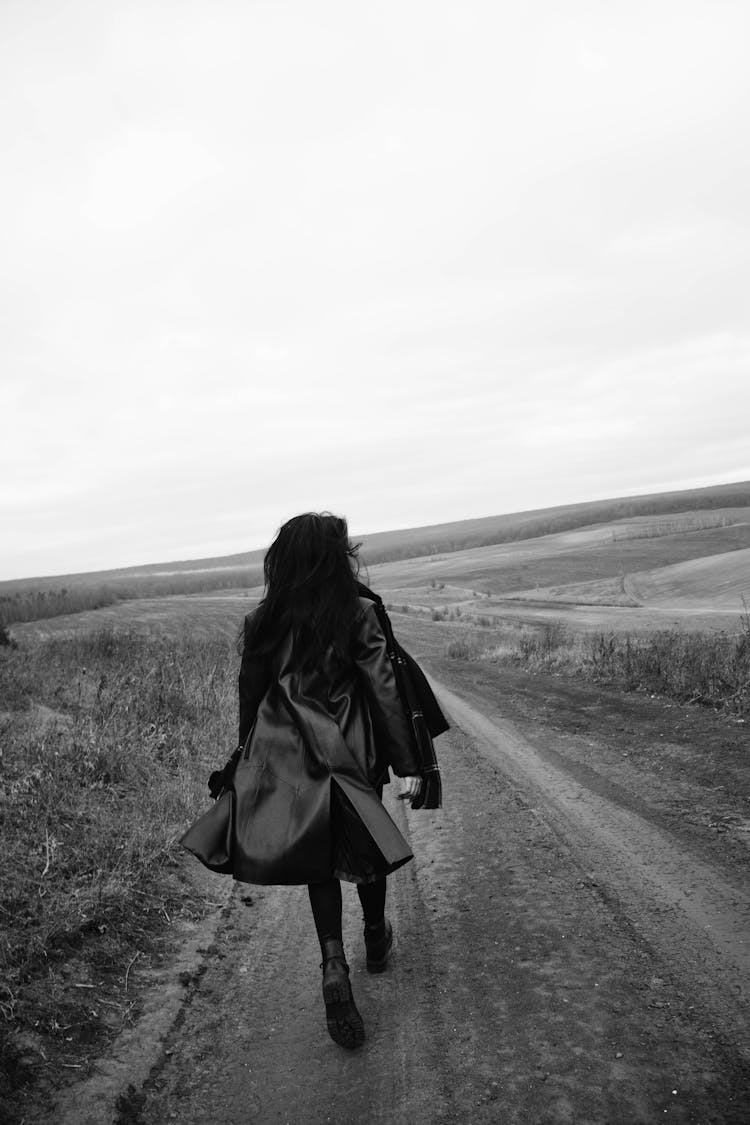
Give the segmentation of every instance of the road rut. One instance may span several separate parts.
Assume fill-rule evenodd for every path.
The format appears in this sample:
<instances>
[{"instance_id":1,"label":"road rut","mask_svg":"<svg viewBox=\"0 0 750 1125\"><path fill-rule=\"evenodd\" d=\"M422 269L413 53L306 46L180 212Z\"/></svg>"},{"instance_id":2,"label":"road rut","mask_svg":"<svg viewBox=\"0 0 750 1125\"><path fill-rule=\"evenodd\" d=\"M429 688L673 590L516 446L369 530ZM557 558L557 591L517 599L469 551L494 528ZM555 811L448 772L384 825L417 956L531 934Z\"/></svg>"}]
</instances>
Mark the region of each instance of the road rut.
<instances>
[{"instance_id":1,"label":"road rut","mask_svg":"<svg viewBox=\"0 0 750 1125\"><path fill-rule=\"evenodd\" d=\"M682 961L684 972L692 966L695 972L694 984L707 990L703 1001L712 1005L738 1036L738 1045L750 1060L747 1008L750 979L750 894L746 885L728 881L714 867L686 851L684 843L618 801L620 794L607 796L586 786L564 769L554 750L540 751L500 715L487 716L487 700L482 702L483 710L436 681L432 682L456 722L476 739L479 752L487 756L533 800L534 808L567 844L592 879L618 897L621 908L648 939L667 956Z\"/></svg>"}]
</instances>

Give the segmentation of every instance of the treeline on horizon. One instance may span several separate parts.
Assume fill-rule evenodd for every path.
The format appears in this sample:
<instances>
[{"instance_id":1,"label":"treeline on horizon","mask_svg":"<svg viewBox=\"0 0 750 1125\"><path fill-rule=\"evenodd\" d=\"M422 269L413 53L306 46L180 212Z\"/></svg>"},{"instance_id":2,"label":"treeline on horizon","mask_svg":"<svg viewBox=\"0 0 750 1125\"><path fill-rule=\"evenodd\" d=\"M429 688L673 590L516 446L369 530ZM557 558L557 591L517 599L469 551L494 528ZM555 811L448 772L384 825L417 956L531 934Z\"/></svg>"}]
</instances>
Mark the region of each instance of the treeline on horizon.
<instances>
[{"instance_id":1,"label":"treeline on horizon","mask_svg":"<svg viewBox=\"0 0 750 1125\"><path fill-rule=\"evenodd\" d=\"M740 484L649 496L599 501L530 511L396 532L386 532L362 537L362 559L368 565L420 556L426 556L500 544L545 536L603 523L615 522L645 516L659 516L697 511L750 507L750 481Z\"/></svg>"},{"instance_id":2,"label":"treeline on horizon","mask_svg":"<svg viewBox=\"0 0 750 1125\"><path fill-rule=\"evenodd\" d=\"M572 530L601 523L608 523L646 516L660 516L695 511L750 507L750 481L675 492L582 503L410 529L375 533L359 537L363 566L513 542ZM256 587L263 584L262 550L244 554L76 575L0 581L0 626L92 610L132 599L216 592ZM671 533L666 525L661 534Z\"/></svg>"},{"instance_id":3,"label":"treeline on horizon","mask_svg":"<svg viewBox=\"0 0 750 1125\"><path fill-rule=\"evenodd\" d=\"M257 586L263 582L262 566L249 568L239 568L198 574L189 572L161 576L145 575L129 579L117 578L104 581L78 576L58 580L63 585L25 588L19 583L19 588L10 593L0 593L0 628L14 624L94 610L129 600L234 590Z\"/></svg>"}]
</instances>

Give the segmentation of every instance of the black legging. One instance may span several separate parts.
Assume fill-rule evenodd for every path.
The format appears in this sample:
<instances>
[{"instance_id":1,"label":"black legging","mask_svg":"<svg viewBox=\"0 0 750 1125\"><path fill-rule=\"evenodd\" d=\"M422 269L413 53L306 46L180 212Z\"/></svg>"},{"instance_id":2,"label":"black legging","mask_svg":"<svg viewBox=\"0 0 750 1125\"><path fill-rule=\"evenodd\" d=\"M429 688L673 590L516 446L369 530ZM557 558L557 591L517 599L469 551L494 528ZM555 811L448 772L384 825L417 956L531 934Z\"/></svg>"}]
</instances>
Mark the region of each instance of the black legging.
<instances>
[{"instance_id":1,"label":"black legging","mask_svg":"<svg viewBox=\"0 0 750 1125\"><path fill-rule=\"evenodd\" d=\"M341 886L338 879L332 878L324 882L307 885L317 934L320 942L331 939L342 940L342 901ZM372 927L383 919L386 895L386 877L366 884L356 884L363 912L365 924Z\"/></svg>"}]
</instances>

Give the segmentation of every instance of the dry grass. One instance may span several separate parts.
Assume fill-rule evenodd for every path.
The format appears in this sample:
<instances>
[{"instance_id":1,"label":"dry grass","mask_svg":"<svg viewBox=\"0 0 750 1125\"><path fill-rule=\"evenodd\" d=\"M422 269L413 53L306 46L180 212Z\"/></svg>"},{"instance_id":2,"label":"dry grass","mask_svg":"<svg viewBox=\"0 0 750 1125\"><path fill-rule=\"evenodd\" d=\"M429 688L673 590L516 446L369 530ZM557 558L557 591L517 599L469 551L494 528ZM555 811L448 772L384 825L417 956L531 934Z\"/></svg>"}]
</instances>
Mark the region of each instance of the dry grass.
<instances>
[{"instance_id":1,"label":"dry grass","mask_svg":"<svg viewBox=\"0 0 750 1125\"><path fill-rule=\"evenodd\" d=\"M175 889L176 840L207 797L204 781L210 768L227 756L234 738L236 654L226 637L211 642L99 632L25 643L17 650L0 650L0 840L0 1064L9 1100L0 1113L8 1121L15 1090L56 1067L85 1068L88 1042L98 1035L115 1033L132 1012L127 973L168 916Z\"/></svg>"},{"instance_id":2,"label":"dry grass","mask_svg":"<svg viewBox=\"0 0 750 1125\"><path fill-rule=\"evenodd\" d=\"M724 709L741 717L750 713L750 617L744 612L737 632L699 633L671 629L644 635L601 633L590 635L571 633L559 622L546 623L536 629L527 627L516 636L511 643L482 649L465 640L449 644L446 655L461 659L479 658L510 663L533 670L554 671L570 675L582 675L597 682L615 685L627 691L645 691Z\"/></svg>"},{"instance_id":3,"label":"dry grass","mask_svg":"<svg viewBox=\"0 0 750 1125\"><path fill-rule=\"evenodd\" d=\"M648 691L729 710L741 716L750 714L750 629L746 623L745 628L737 635L684 633L676 630L660 632L648 637L619 637L612 635L589 638L586 663L597 680L617 684L627 690Z\"/></svg>"}]
</instances>

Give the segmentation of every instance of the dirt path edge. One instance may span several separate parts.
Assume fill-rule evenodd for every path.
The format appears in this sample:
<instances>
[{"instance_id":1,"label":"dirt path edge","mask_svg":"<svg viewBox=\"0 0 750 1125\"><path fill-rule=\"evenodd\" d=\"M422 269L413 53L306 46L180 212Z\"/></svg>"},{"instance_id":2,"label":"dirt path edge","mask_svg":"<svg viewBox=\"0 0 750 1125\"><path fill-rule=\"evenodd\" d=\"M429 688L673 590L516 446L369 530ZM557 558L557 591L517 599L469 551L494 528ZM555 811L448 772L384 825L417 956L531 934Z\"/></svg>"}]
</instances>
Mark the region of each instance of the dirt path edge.
<instances>
[{"instance_id":1,"label":"dirt path edge","mask_svg":"<svg viewBox=\"0 0 750 1125\"><path fill-rule=\"evenodd\" d=\"M210 896L220 905L196 926L183 926L183 932L175 934L175 954L163 968L149 972L142 984L145 988L140 1015L136 1022L121 1033L106 1053L97 1060L94 1074L68 1088L59 1096L47 1120L63 1125L104 1125L109 1122L124 1123L138 1119L137 1107L143 1096L141 1090L152 1071L164 1061L164 1042L179 1016L189 994L189 986L203 973L210 948L225 915L232 905L234 881L213 879Z\"/></svg>"}]
</instances>

